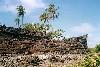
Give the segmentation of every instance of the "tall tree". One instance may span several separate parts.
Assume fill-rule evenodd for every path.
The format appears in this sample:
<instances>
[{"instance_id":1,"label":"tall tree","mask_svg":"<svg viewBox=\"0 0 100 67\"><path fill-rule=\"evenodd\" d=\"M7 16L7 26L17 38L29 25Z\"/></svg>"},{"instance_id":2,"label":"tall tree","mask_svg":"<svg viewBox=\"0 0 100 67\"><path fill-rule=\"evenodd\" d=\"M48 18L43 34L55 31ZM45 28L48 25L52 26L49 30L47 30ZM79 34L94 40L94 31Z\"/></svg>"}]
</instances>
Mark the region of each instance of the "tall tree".
<instances>
[{"instance_id":1,"label":"tall tree","mask_svg":"<svg viewBox=\"0 0 100 67\"><path fill-rule=\"evenodd\" d=\"M50 4L48 8L46 9L45 10L40 16L40 21L43 21L44 23L50 21L51 20L55 20L53 19L58 18L59 14L57 10L59 9L53 4Z\"/></svg>"},{"instance_id":2,"label":"tall tree","mask_svg":"<svg viewBox=\"0 0 100 67\"><path fill-rule=\"evenodd\" d=\"M16 8L18 13L17 13L19 18L20 16L22 19L22 26L23 24L23 20L25 12L25 8L21 5L20 5Z\"/></svg>"},{"instance_id":3,"label":"tall tree","mask_svg":"<svg viewBox=\"0 0 100 67\"><path fill-rule=\"evenodd\" d=\"M48 8L45 9L45 11L40 15L40 17L39 17L41 22L44 22L45 27L47 25L48 26L51 25L51 24L45 22L50 22L50 20L54 20L54 19L58 18L59 15L59 12L58 11L59 8L57 8L55 4L51 4L48 6ZM50 35L50 36L53 35L54 37L57 37L55 36L56 34L58 34L58 32L60 32L60 31L55 31L53 32L53 29L52 32L51 32L48 35ZM47 30L44 31L46 32L47 35ZM50 28L50 27L49 27ZM55 34L55 35L54 35Z\"/></svg>"}]
</instances>

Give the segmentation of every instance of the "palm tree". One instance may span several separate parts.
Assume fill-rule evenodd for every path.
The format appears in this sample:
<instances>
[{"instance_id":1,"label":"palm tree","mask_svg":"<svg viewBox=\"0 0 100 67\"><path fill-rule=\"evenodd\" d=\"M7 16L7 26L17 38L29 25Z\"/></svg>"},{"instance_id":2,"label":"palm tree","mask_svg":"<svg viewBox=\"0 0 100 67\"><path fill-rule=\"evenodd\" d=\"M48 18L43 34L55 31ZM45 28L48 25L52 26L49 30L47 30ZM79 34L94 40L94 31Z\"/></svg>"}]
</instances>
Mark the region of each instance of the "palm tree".
<instances>
[{"instance_id":1,"label":"palm tree","mask_svg":"<svg viewBox=\"0 0 100 67\"><path fill-rule=\"evenodd\" d=\"M20 20L18 16L15 20L16 24L16 26L17 24L19 29L19 26L20 22L19 24Z\"/></svg>"},{"instance_id":2,"label":"palm tree","mask_svg":"<svg viewBox=\"0 0 100 67\"><path fill-rule=\"evenodd\" d=\"M17 8L18 13L17 13L19 18L20 16L22 19L22 26L23 24L23 20L25 12L25 8L21 5L20 4Z\"/></svg>"}]
</instances>

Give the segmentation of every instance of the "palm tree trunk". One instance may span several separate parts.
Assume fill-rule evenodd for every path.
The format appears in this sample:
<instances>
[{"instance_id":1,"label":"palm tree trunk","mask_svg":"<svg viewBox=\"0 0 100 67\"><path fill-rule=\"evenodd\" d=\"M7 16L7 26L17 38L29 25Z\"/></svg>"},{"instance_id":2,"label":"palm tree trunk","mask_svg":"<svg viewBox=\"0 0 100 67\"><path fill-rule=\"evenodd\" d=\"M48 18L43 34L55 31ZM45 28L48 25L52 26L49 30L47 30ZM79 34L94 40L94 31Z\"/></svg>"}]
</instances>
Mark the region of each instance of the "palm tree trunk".
<instances>
[{"instance_id":1,"label":"palm tree trunk","mask_svg":"<svg viewBox=\"0 0 100 67\"><path fill-rule=\"evenodd\" d=\"M18 29L19 27L19 21L18 23Z\"/></svg>"},{"instance_id":2,"label":"palm tree trunk","mask_svg":"<svg viewBox=\"0 0 100 67\"><path fill-rule=\"evenodd\" d=\"M22 24L23 26L23 21L24 15L22 15Z\"/></svg>"},{"instance_id":3,"label":"palm tree trunk","mask_svg":"<svg viewBox=\"0 0 100 67\"><path fill-rule=\"evenodd\" d=\"M18 29L19 27L19 20L18 22Z\"/></svg>"}]
</instances>

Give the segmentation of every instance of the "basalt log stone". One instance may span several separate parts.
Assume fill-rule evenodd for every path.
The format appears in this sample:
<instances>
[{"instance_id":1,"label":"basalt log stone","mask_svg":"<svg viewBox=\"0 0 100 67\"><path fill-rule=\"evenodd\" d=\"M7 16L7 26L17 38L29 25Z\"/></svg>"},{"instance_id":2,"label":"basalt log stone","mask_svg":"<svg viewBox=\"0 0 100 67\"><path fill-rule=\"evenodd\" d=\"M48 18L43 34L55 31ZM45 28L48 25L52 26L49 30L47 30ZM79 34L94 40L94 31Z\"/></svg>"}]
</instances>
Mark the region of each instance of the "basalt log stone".
<instances>
[{"instance_id":1,"label":"basalt log stone","mask_svg":"<svg viewBox=\"0 0 100 67\"><path fill-rule=\"evenodd\" d=\"M61 40L57 40L45 38L44 33L40 32L30 32L30 31L19 28L8 27L0 25L0 54L20 54L28 52L27 53L29 54L38 53L36 52L41 53L50 53L65 54L69 53L74 54L80 54L78 53L85 54L87 51L87 34L82 36L76 37L74 37L66 39L65 38Z\"/></svg>"}]
</instances>

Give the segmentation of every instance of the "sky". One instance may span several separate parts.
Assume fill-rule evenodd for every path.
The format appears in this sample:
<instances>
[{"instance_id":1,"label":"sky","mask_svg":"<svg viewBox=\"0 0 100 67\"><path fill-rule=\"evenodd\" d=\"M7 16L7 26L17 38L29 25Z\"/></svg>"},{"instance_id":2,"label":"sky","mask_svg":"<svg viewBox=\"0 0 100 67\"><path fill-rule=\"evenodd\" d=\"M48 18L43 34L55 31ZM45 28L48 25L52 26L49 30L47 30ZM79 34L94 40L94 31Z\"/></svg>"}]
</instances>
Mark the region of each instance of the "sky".
<instances>
[{"instance_id":1,"label":"sky","mask_svg":"<svg viewBox=\"0 0 100 67\"><path fill-rule=\"evenodd\" d=\"M7 26L11 26L16 27L16 24L14 20L15 20L16 16L16 6L20 5L21 4L25 7L26 11L26 13L24 19L24 23L30 23L39 22L39 16L50 3L55 3L58 7L59 5L59 14L60 12L59 18L53 21L52 22L52 26L53 24L54 28L59 29L59 28L64 30L65 32L63 34L66 38L73 37L82 36L80 35L88 34L88 46L91 47L95 47L97 43L98 45L100 42L100 0L0 0L0 24L5 24Z\"/></svg>"}]
</instances>

